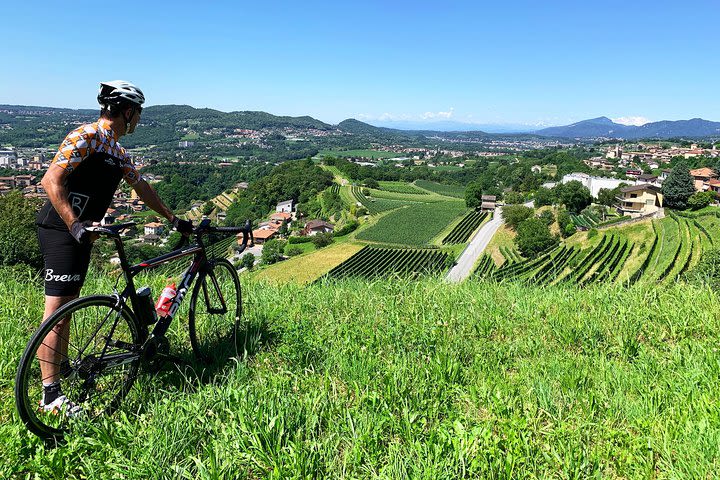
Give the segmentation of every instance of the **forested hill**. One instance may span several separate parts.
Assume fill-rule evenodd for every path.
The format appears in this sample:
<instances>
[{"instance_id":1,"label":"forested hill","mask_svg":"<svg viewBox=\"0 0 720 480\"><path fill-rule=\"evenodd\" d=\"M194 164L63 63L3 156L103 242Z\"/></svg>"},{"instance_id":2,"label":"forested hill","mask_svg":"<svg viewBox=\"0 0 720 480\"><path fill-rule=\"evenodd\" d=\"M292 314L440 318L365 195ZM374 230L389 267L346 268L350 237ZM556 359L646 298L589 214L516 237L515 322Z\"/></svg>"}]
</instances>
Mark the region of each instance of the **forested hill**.
<instances>
[{"instance_id":1,"label":"forested hill","mask_svg":"<svg viewBox=\"0 0 720 480\"><path fill-rule=\"evenodd\" d=\"M141 126L132 137L125 138L123 144L128 147L177 142L186 135L187 130L206 131L216 129L227 132L237 129L259 130L288 128L326 130L335 130L334 126L308 116L297 117L277 116L265 112L249 111L226 112L204 108L196 108L186 105L161 105L148 107L143 110ZM87 109L72 109L32 106L0 105L0 123L6 127L0 130L0 145L9 144L18 147L39 147L59 143L71 127L80 123L93 121L98 118L99 110Z\"/></svg>"}]
</instances>

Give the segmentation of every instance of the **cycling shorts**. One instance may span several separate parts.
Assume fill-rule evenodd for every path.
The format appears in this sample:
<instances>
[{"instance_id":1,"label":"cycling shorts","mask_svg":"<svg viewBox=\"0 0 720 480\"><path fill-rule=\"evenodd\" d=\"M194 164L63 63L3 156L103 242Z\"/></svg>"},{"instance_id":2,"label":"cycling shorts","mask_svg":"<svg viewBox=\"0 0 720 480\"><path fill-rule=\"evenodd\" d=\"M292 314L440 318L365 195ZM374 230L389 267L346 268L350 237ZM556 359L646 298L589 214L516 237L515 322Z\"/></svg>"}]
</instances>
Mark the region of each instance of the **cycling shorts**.
<instances>
[{"instance_id":1,"label":"cycling shorts","mask_svg":"<svg viewBox=\"0 0 720 480\"><path fill-rule=\"evenodd\" d=\"M91 244L83 245L79 244L68 231L39 227L38 232L39 245L44 261L44 269L43 273L45 289L45 295L52 296L69 296L79 294L87 272L90 260Z\"/></svg>"}]
</instances>

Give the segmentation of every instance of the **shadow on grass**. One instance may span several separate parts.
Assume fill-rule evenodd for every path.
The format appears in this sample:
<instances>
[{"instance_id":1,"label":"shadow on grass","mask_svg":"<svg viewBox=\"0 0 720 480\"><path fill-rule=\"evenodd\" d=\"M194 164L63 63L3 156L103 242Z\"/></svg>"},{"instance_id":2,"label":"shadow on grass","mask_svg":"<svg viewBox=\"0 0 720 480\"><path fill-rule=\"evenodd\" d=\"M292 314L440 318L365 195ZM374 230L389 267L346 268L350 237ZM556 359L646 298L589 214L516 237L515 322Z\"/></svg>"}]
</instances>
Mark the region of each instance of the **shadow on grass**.
<instances>
[{"instance_id":1,"label":"shadow on grass","mask_svg":"<svg viewBox=\"0 0 720 480\"><path fill-rule=\"evenodd\" d=\"M173 387L181 389L198 387L202 385L213 383L220 378L229 365L238 362L243 362L251 358L264 348L271 346L277 341L276 335L270 331L267 319L261 318L237 330L235 335L236 341L231 338L221 339L209 347L210 357L204 361L197 358L191 349L185 349L164 364L158 372L150 372L146 371L141 374L154 376L152 383L160 384L166 387Z\"/></svg>"}]
</instances>

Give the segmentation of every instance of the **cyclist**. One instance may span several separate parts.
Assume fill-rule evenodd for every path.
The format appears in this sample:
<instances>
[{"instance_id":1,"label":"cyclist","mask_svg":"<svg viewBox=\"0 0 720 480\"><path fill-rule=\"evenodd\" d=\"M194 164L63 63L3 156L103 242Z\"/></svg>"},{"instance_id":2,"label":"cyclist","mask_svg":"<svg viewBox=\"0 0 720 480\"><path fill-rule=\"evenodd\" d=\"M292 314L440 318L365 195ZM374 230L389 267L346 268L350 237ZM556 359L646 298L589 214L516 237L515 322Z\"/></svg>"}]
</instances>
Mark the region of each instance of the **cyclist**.
<instances>
[{"instance_id":1,"label":"cyclist","mask_svg":"<svg viewBox=\"0 0 720 480\"><path fill-rule=\"evenodd\" d=\"M87 227L102 219L111 203L120 180L124 179L150 208L170 221L176 230L186 235L192 232L192 223L175 216L138 172L126 150L118 143L120 137L134 132L139 122L145 97L140 89L129 82L117 80L101 83L97 99L101 107L100 118L95 122L78 127L66 136L41 182L48 196L48 200L37 214L38 237L45 267L45 303L43 320L48 318L56 310L79 295L89 265L91 245L97 237L88 231ZM44 391L40 406L45 411L57 413L63 410L69 415L78 414L79 408L66 398L61 389L61 380L68 363L67 354L70 330L70 318L65 318L45 339L37 354L40 362Z\"/></svg>"}]
</instances>

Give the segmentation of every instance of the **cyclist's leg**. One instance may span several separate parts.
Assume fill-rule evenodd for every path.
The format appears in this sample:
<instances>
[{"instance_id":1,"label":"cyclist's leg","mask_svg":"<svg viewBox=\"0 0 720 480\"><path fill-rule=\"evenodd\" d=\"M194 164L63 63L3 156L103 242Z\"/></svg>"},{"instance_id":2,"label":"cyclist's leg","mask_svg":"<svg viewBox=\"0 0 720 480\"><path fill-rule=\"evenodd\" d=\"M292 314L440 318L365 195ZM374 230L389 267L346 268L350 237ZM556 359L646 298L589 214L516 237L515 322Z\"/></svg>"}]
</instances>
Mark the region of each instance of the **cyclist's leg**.
<instances>
[{"instance_id":1,"label":"cyclist's leg","mask_svg":"<svg viewBox=\"0 0 720 480\"><path fill-rule=\"evenodd\" d=\"M45 265L44 275L45 285L45 305L43 321L64 304L78 297L89 265L91 246L78 244L69 232L49 229L40 227L38 231L38 238ZM62 321L51 331L47 334L38 350L37 355L40 365L43 385L52 388L59 392L60 375L63 362L68 362L68 344L70 340L70 317Z\"/></svg>"},{"instance_id":2,"label":"cyclist's leg","mask_svg":"<svg viewBox=\"0 0 720 480\"><path fill-rule=\"evenodd\" d=\"M43 383L46 384L51 384L60 380L59 375L61 362L68 359L67 355L70 330L70 319L65 317L45 338L42 345L38 349L37 355L39 360ZM43 321L63 305L78 297L78 294L66 296L57 296L45 295L45 308Z\"/></svg>"}]
</instances>

